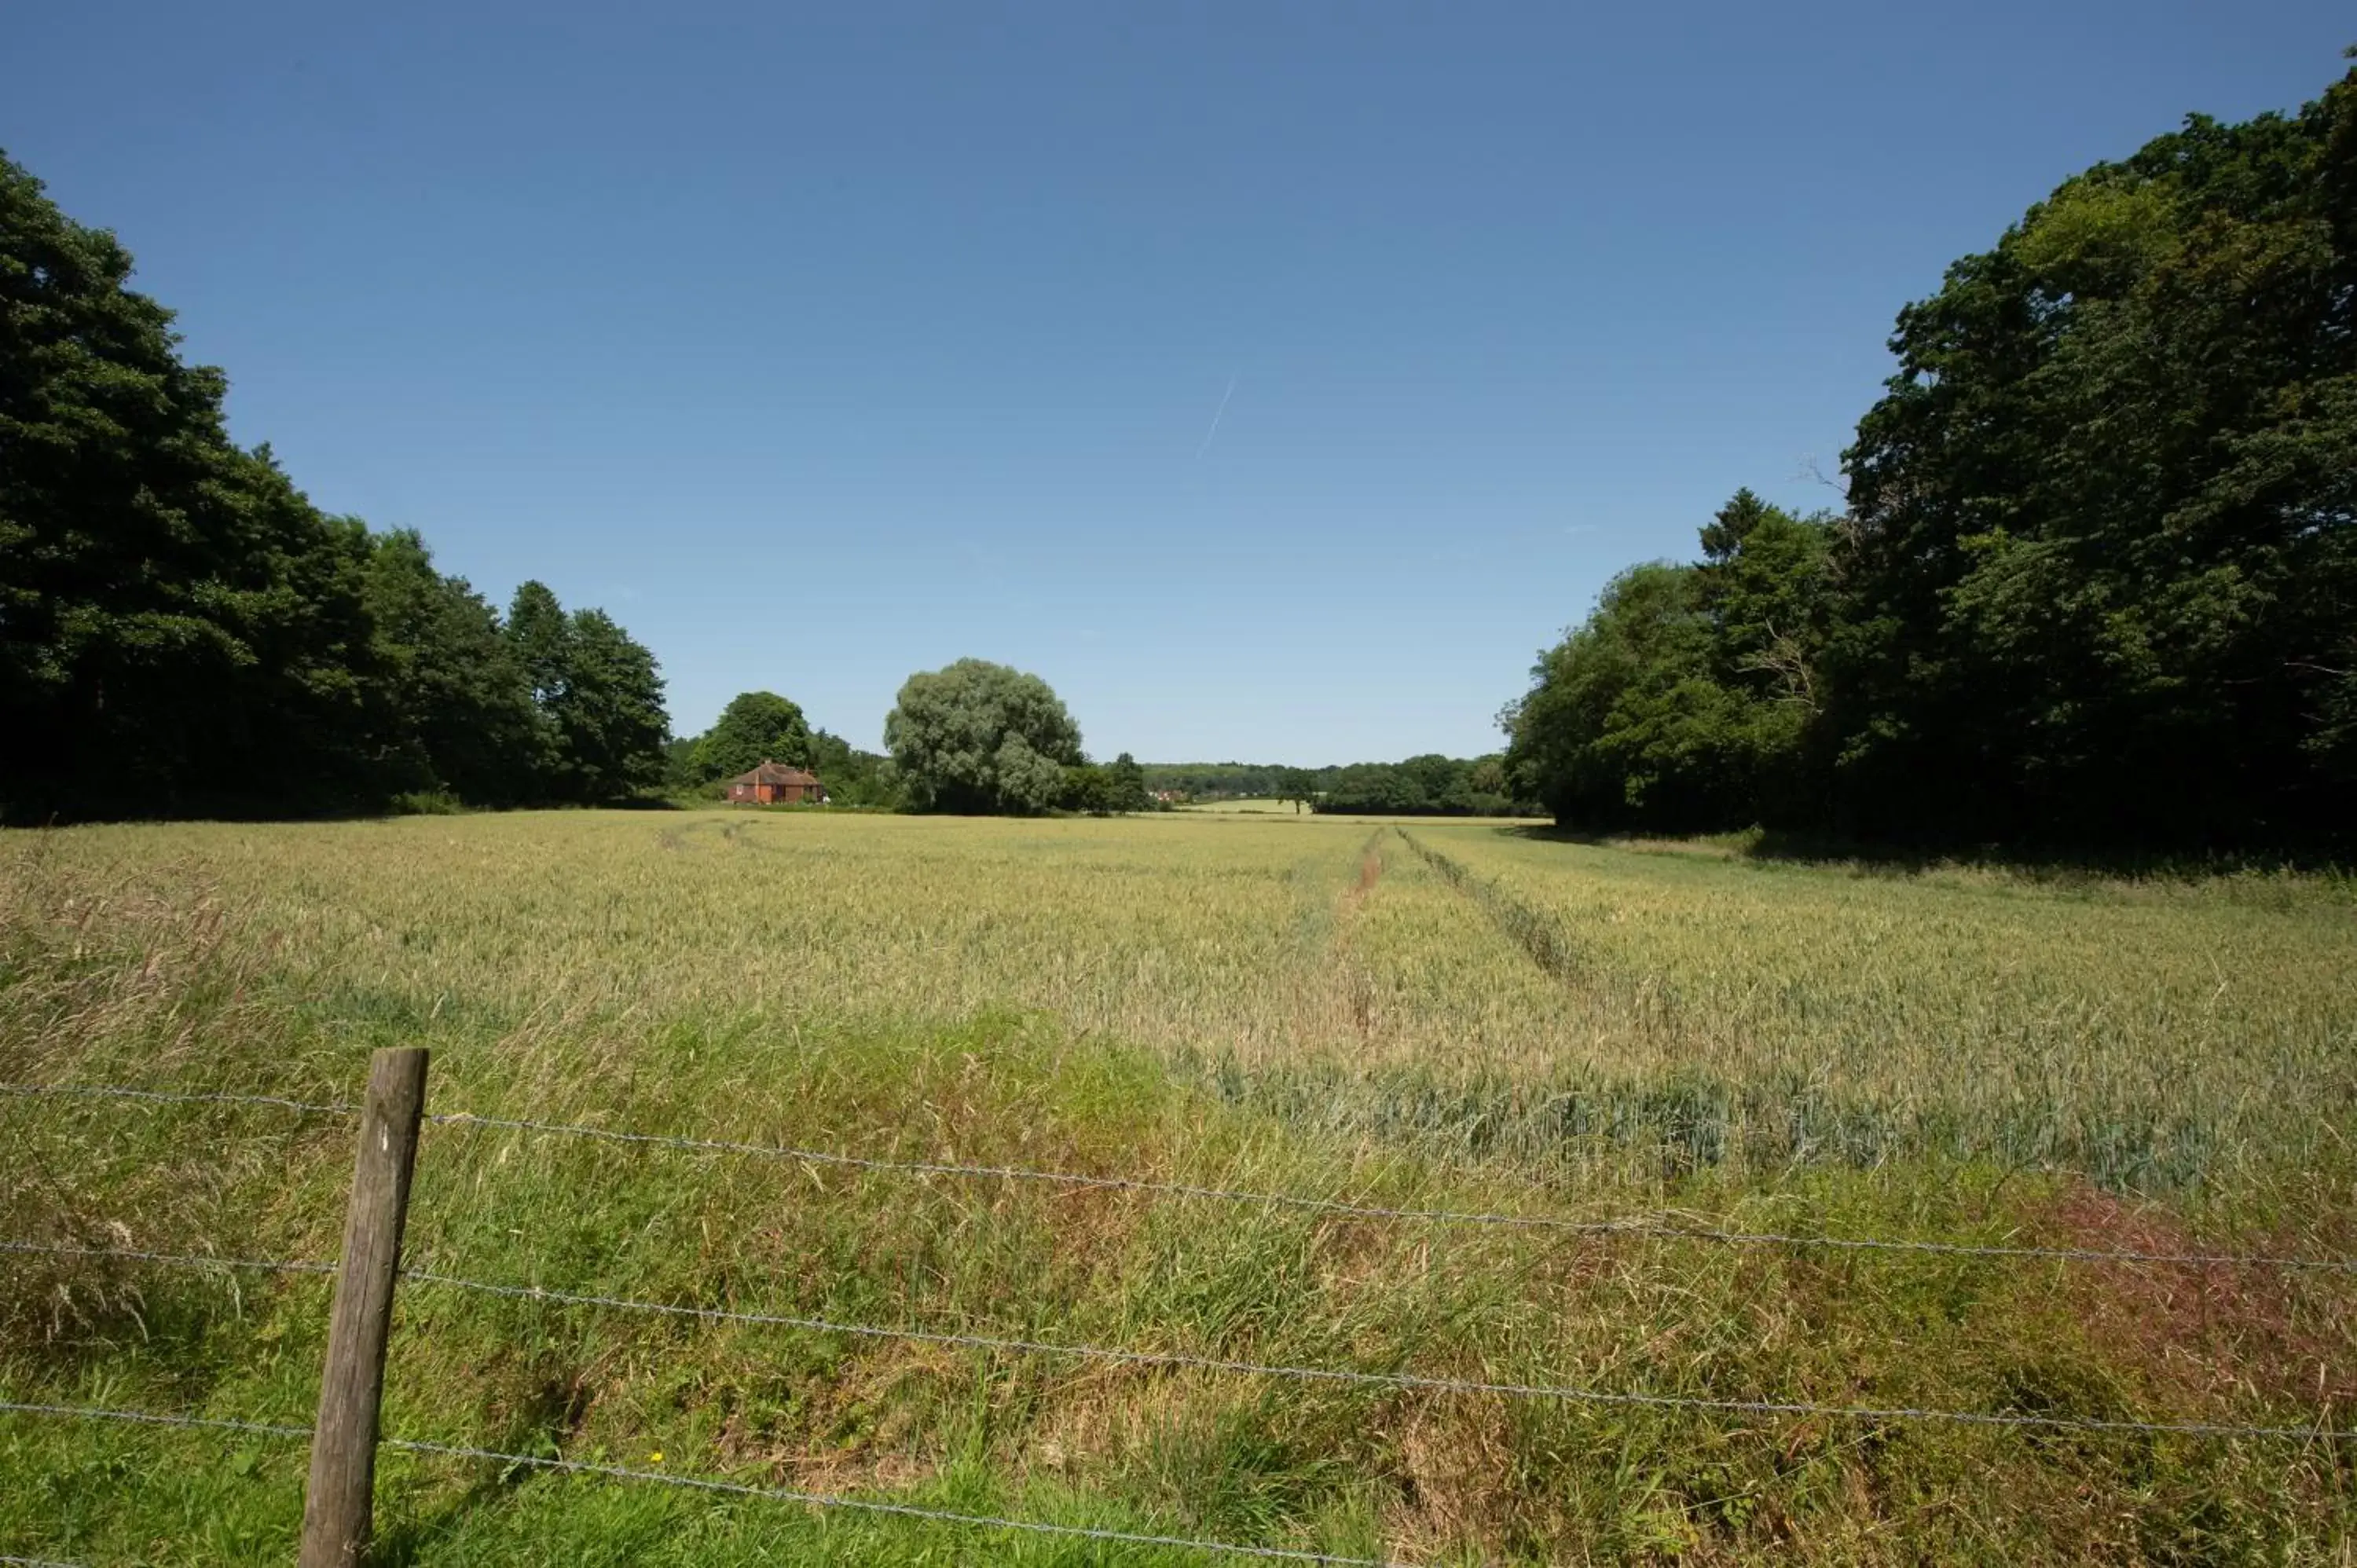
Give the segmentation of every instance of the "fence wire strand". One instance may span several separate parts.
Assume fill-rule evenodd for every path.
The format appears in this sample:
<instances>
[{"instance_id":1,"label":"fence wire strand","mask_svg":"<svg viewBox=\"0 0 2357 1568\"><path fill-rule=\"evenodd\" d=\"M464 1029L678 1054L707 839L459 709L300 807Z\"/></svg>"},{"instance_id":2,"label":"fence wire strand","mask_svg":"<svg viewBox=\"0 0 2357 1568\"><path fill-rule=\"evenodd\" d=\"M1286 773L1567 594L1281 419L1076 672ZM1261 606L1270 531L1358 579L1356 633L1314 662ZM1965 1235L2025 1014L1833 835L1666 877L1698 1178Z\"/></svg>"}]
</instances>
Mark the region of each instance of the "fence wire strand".
<instances>
[{"instance_id":1,"label":"fence wire strand","mask_svg":"<svg viewBox=\"0 0 2357 1568\"><path fill-rule=\"evenodd\" d=\"M1580 1385L1518 1383L1411 1373L1295 1366L1200 1355L845 1322L820 1317L652 1302L478 1280L405 1268L400 1277L411 1283L558 1306L595 1308L1015 1354L1069 1357L1109 1363L1299 1380L1344 1385L1550 1400L1609 1406L1875 1421L1922 1421L1995 1427L2326 1441L2357 1441L2357 1430L2198 1422L2169 1422L1955 1411L1933 1407L1840 1405L1803 1402L1736 1400L1603 1390ZM253 1260L2 1241L0 1251L112 1257L171 1265L329 1274L335 1265L306 1261Z\"/></svg>"},{"instance_id":2,"label":"fence wire strand","mask_svg":"<svg viewBox=\"0 0 2357 1568\"><path fill-rule=\"evenodd\" d=\"M558 1306L594 1308L972 1349L1340 1385L1548 1400L1610 1407L1876 1422L1930 1422L1977 1427L2333 1442L2357 1441L2357 1430L2211 1422L2176 1422L1717 1398L1260 1362L1211 1356L878 1325L580 1294L404 1269L411 1283ZM571 1123L448 1112L425 1118L438 1125L575 1137L626 1144L787 1160L836 1168L910 1176L1015 1182L1296 1210L1348 1219L1515 1229L1582 1236L1638 1236L1746 1245L2101 1262L2357 1272L2357 1259L1978 1244L1755 1231L1678 1224L1658 1219L1589 1219L1518 1213L1394 1207L1125 1176L861 1156L818 1149L626 1131ZM1406 1568L1387 1560L1030 1520L414 1439L382 1438L381 1446L405 1452L983 1529L1343 1568ZM152 1090L123 1085L0 1084L0 1096L272 1108L306 1115L352 1116L357 1106L275 1096ZM27 1240L0 1240L0 1252L112 1259L173 1267L327 1276L339 1272L334 1262L228 1257ZM0 1413L88 1420L308 1440L312 1428L216 1417L0 1400ZM0 1556L0 1565L79 1568L42 1559Z\"/></svg>"},{"instance_id":3,"label":"fence wire strand","mask_svg":"<svg viewBox=\"0 0 2357 1568\"><path fill-rule=\"evenodd\" d=\"M180 1254L118 1248L0 1240L0 1252L114 1259L184 1267L215 1267L254 1272L274 1272L331 1275L338 1272L337 1264L314 1261L243 1259L205 1254Z\"/></svg>"},{"instance_id":4,"label":"fence wire strand","mask_svg":"<svg viewBox=\"0 0 2357 1568\"><path fill-rule=\"evenodd\" d=\"M558 1305L593 1307L1003 1352L1080 1358L1109 1362L1378 1387L1565 1401L1614 1406L1883 1421L1926 1421L1994 1427L2357 1441L2357 1431L2218 1423L2182 1423L1951 1411L1938 1408L1849 1406L1795 1402L1753 1401L1606 1391L1574 1385L1512 1383L1419 1374L1292 1366L1203 1356L840 1322L823 1318L639 1301L471 1280L430 1273L404 1271L412 1282Z\"/></svg>"},{"instance_id":5,"label":"fence wire strand","mask_svg":"<svg viewBox=\"0 0 2357 1568\"><path fill-rule=\"evenodd\" d=\"M75 1419L112 1420L129 1423L198 1430L220 1430L289 1439L310 1438L314 1429L225 1418L127 1410L116 1407L75 1406L0 1400L0 1412Z\"/></svg>"},{"instance_id":6,"label":"fence wire strand","mask_svg":"<svg viewBox=\"0 0 2357 1568\"><path fill-rule=\"evenodd\" d=\"M777 1158L873 1172L1040 1183L1072 1188L1127 1191L1147 1195L1307 1210L1345 1218L1536 1230L1594 1236L1626 1235L1703 1240L1742 1245L1773 1245L1965 1256L2206 1266L2271 1267L2357 1273L2357 1259L2257 1254L2169 1252L1964 1243L1741 1230L1672 1224L1654 1219L1581 1219L1516 1213L1373 1206L1317 1197L1135 1178L977 1165L909 1161L853 1155L816 1149L613 1130L599 1127L452 1112L427 1115L428 1122L572 1136L617 1143Z\"/></svg>"},{"instance_id":7,"label":"fence wire strand","mask_svg":"<svg viewBox=\"0 0 2357 1568\"><path fill-rule=\"evenodd\" d=\"M429 1123L524 1132L708 1153L742 1155L883 1173L1038 1183L1076 1190L1103 1190L1308 1211L1342 1218L1541 1230L1570 1235L1644 1237L1738 1245L2191 1267L2244 1267L2357 1273L2357 1259L2258 1253L2187 1252L1969 1243L1747 1230L1672 1223L1655 1219L1586 1219L1518 1213L1371 1205L1304 1196L1146 1179L970 1164L925 1162L854 1155L813 1148L624 1131L579 1124L484 1116L464 1112L428 1114ZM0 1094L123 1099L136 1101L263 1106L319 1115L350 1116L359 1108L339 1102L313 1102L272 1096L154 1090L124 1086L0 1084Z\"/></svg>"},{"instance_id":8,"label":"fence wire strand","mask_svg":"<svg viewBox=\"0 0 2357 1568\"><path fill-rule=\"evenodd\" d=\"M469 1459L730 1495L977 1527L1263 1559L1331 1565L1335 1568L1410 1568L1387 1560L978 1515L952 1510L660 1472L545 1455L532 1455L415 1439L382 1438L378 1446L427 1455ZM234 1420L92 1407L0 1401L0 1412L72 1419L102 1420L175 1428L226 1431L283 1438L309 1438L313 1429Z\"/></svg>"},{"instance_id":9,"label":"fence wire strand","mask_svg":"<svg viewBox=\"0 0 2357 1568\"><path fill-rule=\"evenodd\" d=\"M207 1092L155 1090L132 1087L103 1085L0 1084L0 1094L28 1098L38 1097L111 1099L161 1103L221 1104L270 1107L310 1114L347 1116L356 1113L358 1107L338 1102L312 1102L274 1096Z\"/></svg>"}]
</instances>

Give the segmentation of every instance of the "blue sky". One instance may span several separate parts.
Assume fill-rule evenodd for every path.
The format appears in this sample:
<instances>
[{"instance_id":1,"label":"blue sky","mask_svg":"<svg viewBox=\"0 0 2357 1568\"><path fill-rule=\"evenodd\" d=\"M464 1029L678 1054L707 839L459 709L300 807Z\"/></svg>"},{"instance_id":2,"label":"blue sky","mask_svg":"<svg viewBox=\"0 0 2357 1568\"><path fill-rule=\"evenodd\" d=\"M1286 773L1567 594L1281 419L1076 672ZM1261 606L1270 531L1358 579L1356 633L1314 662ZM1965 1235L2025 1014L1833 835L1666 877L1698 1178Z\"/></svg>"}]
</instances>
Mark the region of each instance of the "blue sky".
<instances>
[{"instance_id":1,"label":"blue sky","mask_svg":"<svg viewBox=\"0 0 2357 1568\"><path fill-rule=\"evenodd\" d=\"M1694 551L1694 530L1740 484L1805 508L1884 376L1892 316L2072 171L2132 150L2194 109L2233 119L2316 95L2357 24L2328 4L1213 5L132 6L84 1L12 15L0 141L77 219L117 230L199 359L228 369L236 436L269 443L323 507L424 532L441 563L499 600L536 575L571 605L603 604L656 650L685 732L750 686L794 696L816 722L870 746L905 675L971 654L1039 671L1067 699L1096 755L1325 762L1495 747L1494 713L1621 564Z\"/></svg>"}]
</instances>

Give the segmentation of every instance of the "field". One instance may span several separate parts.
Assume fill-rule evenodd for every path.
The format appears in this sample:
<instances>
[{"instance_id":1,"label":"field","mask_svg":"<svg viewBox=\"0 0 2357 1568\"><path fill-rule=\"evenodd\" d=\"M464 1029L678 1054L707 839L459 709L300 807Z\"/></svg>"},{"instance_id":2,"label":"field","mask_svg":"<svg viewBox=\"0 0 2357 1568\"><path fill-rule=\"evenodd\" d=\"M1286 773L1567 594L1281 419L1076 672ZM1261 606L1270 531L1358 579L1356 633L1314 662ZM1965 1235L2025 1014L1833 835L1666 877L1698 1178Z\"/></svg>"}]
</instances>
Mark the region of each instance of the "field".
<instances>
[{"instance_id":1,"label":"field","mask_svg":"<svg viewBox=\"0 0 2357 1568\"><path fill-rule=\"evenodd\" d=\"M1857 1249L1680 1234L1693 1230L2107 1251L2357 1258L2357 889L2293 874L2145 881L1762 862L1709 846L1572 844L1524 825L1205 813L1031 822L693 811L522 814L294 826L120 825L0 837L0 1080L352 1100L375 1046L432 1047L431 1110L942 1165L1023 1167L1340 1201L1631 1226L1587 1232L842 1164L443 1122L425 1133L407 1253L425 1274L604 1298L1237 1362L1557 1389L1556 1395L1290 1377L533 1300L413 1278L400 1294L384 1427L401 1437L1012 1519L1410 1562L2357 1561L2357 1444L2302 1434L2357 1428L2357 1274L2344 1269ZM276 1107L0 1096L0 1240L245 1259L332 1259L351 1153L350 1122ZM379 1463L380 1559L394 1563L1210 1563L1202 1553L875 1515L392 1449ZM132 1408L301 1426L310 1419L329 1285L315 1276L0 1251L0 1402ZM0 1414L0 1553L90 1563L289 1562L301 1509L301 1441ZM1723 1404L1995 1413L2056 1423L2014 1426ZM2099 1427L2100 1422L2300 1428L2287 1436Z\"/></svg>"}]
</instances>

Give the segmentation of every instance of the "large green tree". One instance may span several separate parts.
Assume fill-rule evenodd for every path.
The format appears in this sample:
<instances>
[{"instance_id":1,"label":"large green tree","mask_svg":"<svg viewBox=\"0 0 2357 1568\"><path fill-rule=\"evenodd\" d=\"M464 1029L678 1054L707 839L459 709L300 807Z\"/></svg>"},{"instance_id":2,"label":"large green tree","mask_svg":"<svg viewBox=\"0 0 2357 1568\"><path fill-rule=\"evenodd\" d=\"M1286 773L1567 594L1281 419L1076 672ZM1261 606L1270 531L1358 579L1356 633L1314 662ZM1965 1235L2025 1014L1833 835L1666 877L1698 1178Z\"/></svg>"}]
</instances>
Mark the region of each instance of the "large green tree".
<instances>
[{"instance_id":1,"label":"large green tree","mask_svg":"<svg viewBox=\"0 0 2357 1568\"><path fill-rule=\"evenodd\" d=\"M132 260L112 235L67 220L26 170L0 156L0 726L8 736L0 770L0 808L15 814L348 805L369 796L380 718L362 585L370 552L364 529L320 515L263 450L243 452L228 440L221 417L222 375L179 360L169 311L128 286Z\"/></svg>"},{"instance_id":2,"label":"large green tree","mask_svg":"<svg viewBox=\"0 0 2357 1568\"><path fill-rule=\"evenodd\" d=\"M1530 693L1508 714L1510 776L1568 825L1635 826L1680 831L1748 823L1805 811L1828 612L1830 522L1794 515L1739 491L1701 531L1703 562L1691 565L1655 564L1632 568L1609 583L1588 619L1540 660Z\"/></svg>"},{"instance_id":3,"label":"large green tree","mask_svg":"<svg viewBox=\"0 0 2357 1568\"><path fill-rule=\"evenodd\" d=\"M430 552L414 531L398 531L376 537L366 577L366 599L392 716L387 739L388 782L414 791L444 790L481 804L506 804L533 798L552 763L547 733L534 705L529 680L491 606L465 582L436 571Z\"/></svg>"},{"instance_id":4,"label":"large green tree","mask_svg":"<svg viewBox=\"0 0 2357 1568\"><path fill-rule=\"evenodd\" d=\"M168 311L128 286L132 260L112 235L68 220L25 170L0 156L0 817L379 808L402 790L448 790L471 800L602 800L634 791L659 773L663 719L653 658L598 611L566 616L544 585L524 585L506 628L465 582L441 575L415 533L373 536L361 521L322 514L263 448L241 450L225 435L221 372L181 362Z\"/></svg>"},{"instance_id":5,"label":"large green tree","mask_svg":"<svg viewBox=\"0 0 2357 1568\"><path fill-rule=\"evenodd\" d=\"M1955 263L1939 294L1902 312L1892 345L1900 365L1846 456L1854 522L1841 564L1846 595L1828 690L1839 747L1837 781L1850 820L1880 832L1962 831L1985 837L2228 843L2342 834L2357 763L2349 720L2357 701L2357 72L2299 113L2226 124L2198 117L2133 156L2072 177L1984 252Z\"/></svg>"},{"instance_id":6,"label":"large green tree","mask_svg":"<svg viewBox=\"0 0 2357 1568\"><path fill-rule=\"evenodd\" d=\"M1151 811L1155 804L1146 781L1145 770L1129 752L1122 752L1104 768L1107 783L1107 801L1110 810L1118 812L1135 812Z\"/></svg>"},{"instance_id":7,"label":"large green tree","mask_svg":"<svg viewBox=\"0 0 2357 1568\"><path fill-rule=\"evenodd\" d=\"M732 699L710 729L695 743L694 769L699 782L731 778L752 769L766 759L804 768L812 764L812 732L802 709L792 701L768 691L744 693Z\"/></svg>"},{"instance_id":8,"label":"large green tree","mask_svg":"<svg viewBox=\"0 0 2357 1568\"><path fill-rule=\"evenodd\" d=\"M1846 455L1849 513L1838 521L1790 517L1741 492L1704 529L1700 564L1637 567L1609 586L1593 617L1543 659L1530 693L1508 714L1514 770L1567 822L1694 827L1766 822L1894 837L2090 847L2275 847L2356 841L2346 804L2357 790L2357 71L2298 113L2228 124L2197 117L2125 160L2078 175L1898 319L1898 370Z\"/></svg>"},{"instance_id":9,"label":"large green tree","mask_svg":"<svg viewBox=\"0 0 2357 1568\"><path fill-rule=\"evenodd\" d=\"M1038 812L1058 804L1066 792L1065 768L1083 764L1079 729L1053 691L1039 677L986 661L966 658L937 671L915 673L904 683L886 724L885 737L912 804L920 809L974 814Z\"/></svg>"},{"instance_id":10,"label":"large green tree","mask_svg":"<svg viewBox=\"0 0 2357 1568\"><path fill-rule=\"evenodd\" d=\"M540 791L544 798L593 803L624 800L662 784L669 731L662 698L663 685L654 657L600 608L563 613L553 593L535 581L522 585L507 627L531 679L554 755Z\"/></svg>"}]
</instances>

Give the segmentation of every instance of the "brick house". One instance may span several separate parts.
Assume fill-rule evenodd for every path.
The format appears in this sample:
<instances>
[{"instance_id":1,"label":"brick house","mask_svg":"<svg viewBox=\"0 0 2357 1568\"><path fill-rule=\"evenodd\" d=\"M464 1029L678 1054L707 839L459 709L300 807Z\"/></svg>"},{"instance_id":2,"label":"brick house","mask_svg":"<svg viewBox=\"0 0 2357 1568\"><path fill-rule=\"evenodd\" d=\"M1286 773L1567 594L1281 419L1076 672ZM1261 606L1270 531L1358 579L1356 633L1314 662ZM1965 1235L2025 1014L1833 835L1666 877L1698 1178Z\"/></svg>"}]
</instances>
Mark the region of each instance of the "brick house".
<instances>
[{"instance_id":1,"label":"brick house","mask_svg":"<svg viewBox=\"0 0 2357 1568\"><path fill-rule=\"evenodd\" d=\"M822 803L826 797L820 779L813 773L764 759L757 768L730 780L727 798L730 801L747 803Z\"/></svg>"}]
</instances>

